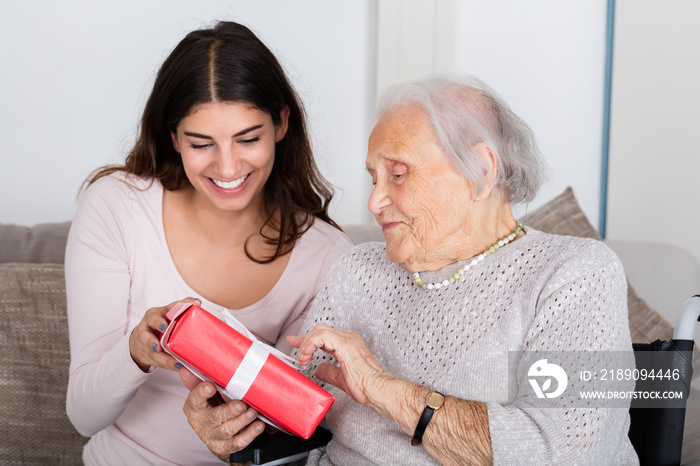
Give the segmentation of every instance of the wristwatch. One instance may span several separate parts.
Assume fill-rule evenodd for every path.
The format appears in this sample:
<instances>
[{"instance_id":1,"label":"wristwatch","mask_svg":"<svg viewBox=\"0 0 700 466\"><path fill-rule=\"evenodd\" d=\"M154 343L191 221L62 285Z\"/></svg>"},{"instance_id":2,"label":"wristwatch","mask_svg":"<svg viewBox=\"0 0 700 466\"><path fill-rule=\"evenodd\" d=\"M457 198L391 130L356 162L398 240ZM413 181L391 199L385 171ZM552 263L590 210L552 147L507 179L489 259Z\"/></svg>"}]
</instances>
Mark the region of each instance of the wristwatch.
<instances>
[{"instance_id":1,"label":"wristwatch","mask_svg":"<svg viewBox=\"0 0 700 466\"><path fill-rule=\"evenodd\" d=\"M415 446L421 443L424 432L435 412L443 406L445 398L444 395L436 391L433 391L426 396L426 406L422 413L411 441L411 445Z\"/></svg>"}]
</instances>

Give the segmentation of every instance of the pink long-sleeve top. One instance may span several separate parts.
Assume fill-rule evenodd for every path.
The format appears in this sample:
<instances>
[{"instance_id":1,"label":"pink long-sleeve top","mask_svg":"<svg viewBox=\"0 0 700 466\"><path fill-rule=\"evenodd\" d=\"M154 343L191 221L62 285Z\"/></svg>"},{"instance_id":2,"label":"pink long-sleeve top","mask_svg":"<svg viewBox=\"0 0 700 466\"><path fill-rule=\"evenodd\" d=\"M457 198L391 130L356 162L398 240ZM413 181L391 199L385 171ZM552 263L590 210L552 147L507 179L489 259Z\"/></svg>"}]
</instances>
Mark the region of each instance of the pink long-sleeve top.
<instances>
[{"instance_id":1,"label":"pink long-sleeve top","mask_svg":"<svg viewBox=\"0 0 700 466\"><path fill-rule=\"evenodd\" d=\"M163 186L158 182L119 173L99 180L87 189L83 196L69 235L65 263L71 355L70 374L67 398L67 413L80 434L91 438L84 449L83 458L86 465L122 464L197 465L222 464L200 440L188 424L182 408L188 392L176 372L157 368L149 373L142 372L131 358L128 343L130 332L148 309L190 296L199 296L180 276L169 253L165 238L162 217ZM232 314L261 340L289 352L286 336L298 333L309 306L322 284L329 267L352 246L345 234L317 219L313 225L296 243L286 268L276 285L261 301L242 309L232 310ZM225 308L202 298L204 308L215 314L221 314ZM230 285L245 287L245 282Z\"/></svg>"}]
</instances>

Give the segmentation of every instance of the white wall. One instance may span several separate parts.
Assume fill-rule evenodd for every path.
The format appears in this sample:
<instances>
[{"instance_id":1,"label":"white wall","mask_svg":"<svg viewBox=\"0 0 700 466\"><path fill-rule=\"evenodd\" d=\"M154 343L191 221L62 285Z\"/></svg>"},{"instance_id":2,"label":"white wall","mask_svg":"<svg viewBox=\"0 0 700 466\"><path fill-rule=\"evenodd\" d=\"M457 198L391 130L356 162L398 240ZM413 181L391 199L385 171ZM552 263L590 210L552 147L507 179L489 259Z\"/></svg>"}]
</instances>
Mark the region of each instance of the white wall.
<instances>
[{"instance_id":1,"label":"white wall","mask_svg":"<svg viewBox=\"0 0 700 466\"><path fill-rule=\"evenodd\" d=\"M614 49L610 158L610 184L608 218L608 238L663 242L680 246L692 252L700 261L700 245L697 234L700 229L700 205L697 186L700 178L700 113L700 89L698 85L700 74L700 27L700 3L695 0L676 0L665 2L650 0L617 0ZM658 271L667 274L674 271Z\"/></svg>"},{"instance_id":2,"label":"white wall","mask_svg":"<svg viewBox=\"0 0 700 466\"><path fill-rule=\"evenodd\" d=\"M374 91L374 43L376 6L374 0L355 0L351 2L255 0L241 1L197 0L121 0L117 2L98 2L87 0L29 0L0 3L0 136L4 178L0 186L0 223L30 224L69 220L74 213L77 191L89 172L105 163L121 162L134 140L135 128L157 69L172 48L188 31L206 26L216 19L236 20L250 27L278 56L307 106L317 160L325 176L339 188L330 212L341 223L368 221L365 205L369 182L363 166Z\"/></svg>"},{"instance_id":3,"label":"white wall","mask_svg":"<svg viewBox=\"0 0 700 466\"><path fill-rule=\"evenodd\" d=\"M568 186L572 186L582 209L592 224L597 228L599 215L604 83L606 0L539 0L535 1L503 0L470 0L459 3L458 23L456 27L455 72L475 74L492 86L533 129L549 167L549 179L534 202L529 206L531 210L558 195Z\"/></svg>"},{"instance_id":4,"label":"white wall","mask_svg":"<svg viewBox=\"0 0 700 466\"><path fill-rule=\"evenodd\" d=\"M430 72L469 74L479 77L492 87L534 130L549 168L549 179L534 202L516 209L516 215L532 210L559 194L568 186L572 186L582 208L593 225L598 227L599 217L605 50L606 0L536 0L524 2L520 0L379 0L377 87L379 93L393 82L415 78Z\"/></svg>"},{"instance_id":5,"label":"white wall","mask_svg":"<svg viewBox=\"0 0 700 466\"><path fill-rule=\"evenodd\" d=\"M488 82L534 128L550 168L550 180L530 209L537 207L571 185L591 223L598 224L605 40L606 0L365 0L349 2L262 0L235 1L125 0L118 2L28 0L0 3L0 133L4 174L0 189L0 223L30 224L71 219L79 186L91 170L106 163L121 161L132 143L136 124L157 67L184 34L217 18L238 20L250 26L278 55L307 104L317 157L323 173L340 189L331 211L340 223L372 221L365 208L370 186L363 167L374 96L393 82L433 71L475 74ZM699 122L695 108L700 101L694 81L700 67L693 45L698 43L698 4L693 0L674 0L672 9L652 0L618 0L608 236L614 239L664 240L700 252L691 232L700 226L691 188L700 162L697 140L692 139ZM682 215L668 208L686 200ZM648 92L661 86L664 92Z\"/></svg>"},{"instance_id":6,"label":"white wall","mask_svg":"<svg viewBox=\"0 0 700 466\"><path fill-rule=\"evenodd\" d=\"M454 16L456 12L455 0L379 0L377 16L377 55L376 94L378 98L391 84L420 77L428 73L437 72L450 73L454 67L453 51L455 38L452 27L456 22Z\"/></svg>"}]
</instances>

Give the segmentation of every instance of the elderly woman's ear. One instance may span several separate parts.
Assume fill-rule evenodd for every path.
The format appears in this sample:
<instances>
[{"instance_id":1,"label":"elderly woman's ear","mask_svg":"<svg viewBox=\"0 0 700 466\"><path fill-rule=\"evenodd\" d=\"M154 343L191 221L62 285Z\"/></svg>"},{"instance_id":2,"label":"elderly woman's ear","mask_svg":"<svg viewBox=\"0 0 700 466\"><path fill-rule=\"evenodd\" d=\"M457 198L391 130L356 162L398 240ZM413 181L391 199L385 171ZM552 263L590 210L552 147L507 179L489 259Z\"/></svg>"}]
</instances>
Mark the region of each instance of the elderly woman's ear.
<instances>
[{"instance_id":1,"label":"elderly woman's ear","mask_svg":"<svg viewBox=\"0 0 700 466\"><path fill-rule=\"evenodd\" d=\"M498 169L498 157L490 145L485 142L480 142L473 146L471 150L478 160L479 160L483 170L483 180L482 189L478 192L474 198L475 201L481 201L489 198L497 183ZM473 187L476 189L479 187Z\"/></svg>"}]
</instances>

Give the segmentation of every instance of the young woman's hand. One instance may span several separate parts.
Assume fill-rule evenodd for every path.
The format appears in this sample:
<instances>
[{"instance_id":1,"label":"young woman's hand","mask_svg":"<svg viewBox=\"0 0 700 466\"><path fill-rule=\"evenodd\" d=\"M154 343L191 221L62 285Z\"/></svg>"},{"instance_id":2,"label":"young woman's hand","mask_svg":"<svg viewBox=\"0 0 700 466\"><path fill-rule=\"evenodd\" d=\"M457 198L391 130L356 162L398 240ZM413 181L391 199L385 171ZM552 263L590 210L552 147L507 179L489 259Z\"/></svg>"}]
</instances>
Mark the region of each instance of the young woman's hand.
<instances>
[{"instance_id":1,"label":"young woman's hand","mask_svg":"<svg viewBox=\"0 0 700 466\"><path fill-rule=\"evenodd\" d=\"M228 463L230 454L241 450L250 444L265 429L265 425L262 421L256 420L258 412L240 400L224 400L211 382L203 382L185 368L180 370L180 376L187 387L191 390L184 405L183 410L191 426L199 437L218 458Z\"/></svg>"},{"instance_id":2,"label":"young woman's hand","mask_svg":"<svg viewBox=\"0 0 700 466\"><path fill-rule=\"evenodd\" d=\"M152 308L147 311L142 319L132 331L129 340L129 346L131 357L143 372L148 372L151 366L155 366L162 367L166 369L178 371L182 366L175 358L164 352L160 344L158 335L167 329L168 322L165 316L173 306L182 302L194 302L201 305L201 301L195 298L188 297L180 301L176 301L165 306Z\"/></svg>"}]
</instances>

